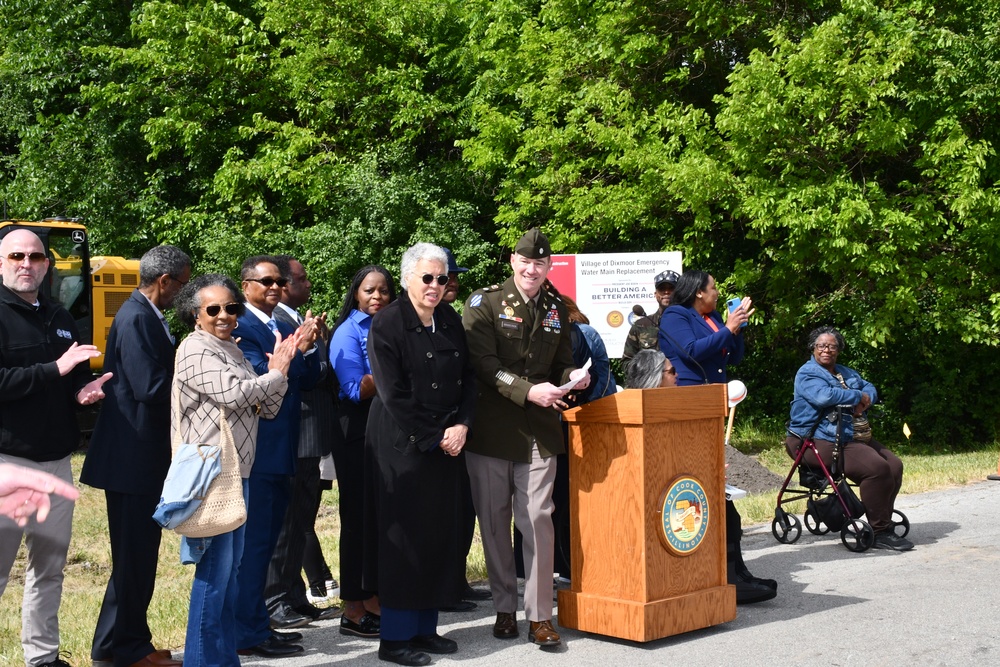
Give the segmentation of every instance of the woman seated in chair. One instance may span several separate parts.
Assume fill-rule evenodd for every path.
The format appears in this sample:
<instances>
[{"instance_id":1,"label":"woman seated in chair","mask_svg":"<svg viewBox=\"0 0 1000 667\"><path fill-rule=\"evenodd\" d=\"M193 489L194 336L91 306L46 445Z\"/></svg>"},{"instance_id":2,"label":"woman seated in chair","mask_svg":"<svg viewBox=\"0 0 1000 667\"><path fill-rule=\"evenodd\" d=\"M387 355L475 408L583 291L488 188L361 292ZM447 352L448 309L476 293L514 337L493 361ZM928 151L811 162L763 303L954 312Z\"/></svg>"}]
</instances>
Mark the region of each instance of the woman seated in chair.
<instances>
[{"instance_id":1,"label":"woman seated in chair","mask_svg":"<svg viewBox=\"0 0 1000 667\"><path fill-rule=\"evenodd\" d=\"M868 522L875 533L874 547L902 551L913 548L912 542L894 534L892 520L894 502L902 483L903 465L898 457L873 438L866 414L868 409L878 399L875 387L861 377L857 371L837 363L839 353L846 346L842 334L833 327L823 325L809 334L808 347L813 356L796 372L786 448L794 459L804 438L812 436L825 466L832 466L837 440L843 444L840 464L846 477L860 486L861 499L865 506ZM843 405L853 406L852 419L841 418ZM815 455L807 451L803 463L818 466Z\"/></svg>"}]
</instances>

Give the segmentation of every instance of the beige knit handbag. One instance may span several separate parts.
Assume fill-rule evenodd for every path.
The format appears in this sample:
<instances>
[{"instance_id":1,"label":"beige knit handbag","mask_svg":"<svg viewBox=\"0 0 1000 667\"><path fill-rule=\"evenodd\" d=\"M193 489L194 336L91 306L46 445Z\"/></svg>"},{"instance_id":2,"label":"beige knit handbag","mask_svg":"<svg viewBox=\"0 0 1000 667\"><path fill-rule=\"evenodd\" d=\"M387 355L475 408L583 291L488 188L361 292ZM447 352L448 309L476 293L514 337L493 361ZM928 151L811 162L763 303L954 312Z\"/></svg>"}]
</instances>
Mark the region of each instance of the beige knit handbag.
<instances>
[{"instance_id":1,"label":"beige knit handbag","mask_svg":"<svg viewBox=\"0 0 1000 667\"><path fill-rule=\"evenodd\" d=\"M193 538L211 537L232 531L244 524L246 520L246 509L243 496L243 486L240 472L239 457L232 432L225 415L225 410L220 406L220 427L221 471L210 484L206 495L202 502L190 517L174 529L180 535Z\"/></svg>"}]
</instances>

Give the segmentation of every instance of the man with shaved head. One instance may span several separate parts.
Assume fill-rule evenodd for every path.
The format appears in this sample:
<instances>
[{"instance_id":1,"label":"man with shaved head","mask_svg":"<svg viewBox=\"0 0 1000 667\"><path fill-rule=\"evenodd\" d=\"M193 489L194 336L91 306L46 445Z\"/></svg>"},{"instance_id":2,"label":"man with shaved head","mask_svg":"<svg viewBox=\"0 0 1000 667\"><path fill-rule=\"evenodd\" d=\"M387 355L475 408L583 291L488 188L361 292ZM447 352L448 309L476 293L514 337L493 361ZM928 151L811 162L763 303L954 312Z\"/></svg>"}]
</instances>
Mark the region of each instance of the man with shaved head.
<instances>
[{"instance_id":1,"label":"man with shaved head","mask_svg":"<svg viewBox=\"0 0 1000 667\"><path fill-rule=\"evenodd\" d=\"M70 456L78 447L80 438L75 415L76 404L88 405L104 397L102 386L110 374L93 381L87 361L100 354L94 345L81 345L73 317L58 303L40 294L50 263L42 240L30 230L14 229L0 240L0 415L0 463L11 463L51 474L68 483L72 483ZM26 664L33 667L70 667L59 655L60 645L58 615L74 505L70 499L54 495L46 522L30 521L23 527L10 518L0 516L0 596L4 591L22 539L27 535L28 563L25 575L21 639Z\"/></svg>"}]
</instances>

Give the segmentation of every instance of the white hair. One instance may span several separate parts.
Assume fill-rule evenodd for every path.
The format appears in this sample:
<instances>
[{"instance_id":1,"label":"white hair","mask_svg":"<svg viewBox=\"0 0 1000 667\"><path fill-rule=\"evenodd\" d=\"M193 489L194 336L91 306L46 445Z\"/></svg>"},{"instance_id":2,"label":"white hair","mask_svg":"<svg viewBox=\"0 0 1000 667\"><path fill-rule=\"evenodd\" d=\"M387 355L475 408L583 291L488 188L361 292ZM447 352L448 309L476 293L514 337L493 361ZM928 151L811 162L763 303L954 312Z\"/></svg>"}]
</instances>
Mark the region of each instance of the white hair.
<instances>
[{"instance_id":1,"label":"white hair","mask_svg":"<svg viewBox=\"0 0 1000 667\"><path fill-rule=\"evenodd\" d=\"M401 284L404 288L408 284L408 280L413 273L418 262L422 260L440 262L444 267L447 273L448 259L444 249L434 244L426 242L421 242L415 244L406 250L401 261Z\"/></svg>"}]
</instances>

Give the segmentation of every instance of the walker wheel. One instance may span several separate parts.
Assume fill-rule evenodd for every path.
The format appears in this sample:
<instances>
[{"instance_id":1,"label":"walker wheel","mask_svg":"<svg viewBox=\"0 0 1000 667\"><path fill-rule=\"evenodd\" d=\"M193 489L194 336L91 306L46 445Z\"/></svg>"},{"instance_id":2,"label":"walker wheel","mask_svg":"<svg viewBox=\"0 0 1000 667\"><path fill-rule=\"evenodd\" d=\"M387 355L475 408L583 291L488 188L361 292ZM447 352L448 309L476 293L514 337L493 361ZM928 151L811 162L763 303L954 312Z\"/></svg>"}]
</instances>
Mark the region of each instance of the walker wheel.
<instances>
[{"instance_id":1,"label":"walker wheel","mask_svg":"<svg viewBox=\"0 0 1000 667\"><path fill-rule=\"evenodd\" d=\"M824 535L830 532L830 528L824 523L817 519L810 509L807 508L804 514L804 523L809 532L815 535Z\"/></svg>"},{"instance_id":2,"label":"walker wheel","mask_svg":"<svg viewBox=\"0 0 1000 667\"><path fill-rule=\"evenodd\" d=\"M802 529L801 524L797 516L790 514L779 508L776 512L775 517L772 522L772 533L777 541L784 544L791 544L796 542L801 535Z\"/></svg>"},{"instance_id":3,"label":"walker wheel","mask_svg":"<svg viewBox=\"0 0 1000 667\"><path fill-rule=\"evenodd\" d=\"M843 525L841 532L841 538L844 545L848 550L857 553L863 552L872 547L874 543L874 531L868 523L859 519L853 519Z\"/></svg>"},{"instance_id":4,"label":"walker wheel","mask_svg":"<svg viewBox=\"0 0 1000 667\"><path fill-rule=\"evenodd\" d=\"M902 538L906 537L910 530L910 524L908 519L905 514L897 510L893 510L892 521L890 529L896 536Z\"/></svg>"}]
</instances>

